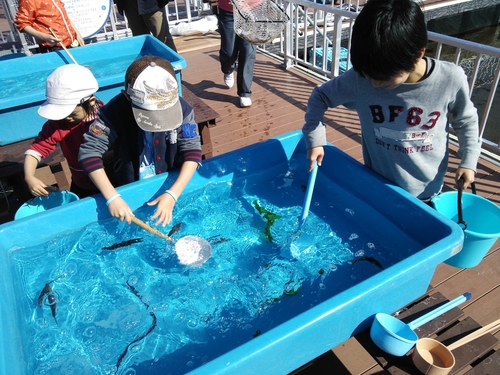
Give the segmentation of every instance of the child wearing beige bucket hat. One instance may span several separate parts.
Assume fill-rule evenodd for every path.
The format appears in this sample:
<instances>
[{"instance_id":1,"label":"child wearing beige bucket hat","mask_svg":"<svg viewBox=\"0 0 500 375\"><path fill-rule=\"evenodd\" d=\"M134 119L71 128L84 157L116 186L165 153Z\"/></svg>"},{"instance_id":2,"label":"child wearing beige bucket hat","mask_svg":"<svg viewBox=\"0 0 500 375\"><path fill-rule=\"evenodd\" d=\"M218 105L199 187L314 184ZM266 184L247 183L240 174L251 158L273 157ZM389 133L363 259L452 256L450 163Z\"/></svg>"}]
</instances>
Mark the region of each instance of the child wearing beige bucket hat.
<instances>
[{"instance_id":1,"label":"child wearing beige bucket hat","mask_svg":"<svg viewBox=\"0 0 500 375\"><path fill-rule=\"evenodd\" d=\"M131 63L126 72L124 90L109 101L84 136L84 142L80 148L79 159L82 166L99 189L106 200L109 212L113 216L130 224L134 215L131 209L115 188L135 181L153 177L162 173L180 169L172 184L159 195L147 203L157 209L150 219L164 226L172 220L173 209L179 197L201 163L202 157L200 138L192 107L179 95L179 88L174 69L168 60L155 56L144 56ZM104 171L102 159L103 153L112 148L113 152L113 185Z\"/></svg>"},{"instance_id":2,"label":"child wearing beige bucket hat","mask_svg":"<svg viewBox=\"0 0 500 375\"><path fill-rule=\"evenodd\" d=\"M70 191L82 198L92 195L98 192L92 181L83 170L78 161L78 154L80 146L83 141L83 135L88 131L90 124L96 119L98 110L105 104L94 96L98 88L98 82L90 70L80 65L68 64L55 69L48 77L46 81L46 101L39 107L38 114L47 119L38 135L25 153L24 174L30 192L35 196L48 196L47 185L35 176L36 169L40 161L56 150L58 143L69 166L72 178Z\"/></svg>"}]
</instances>

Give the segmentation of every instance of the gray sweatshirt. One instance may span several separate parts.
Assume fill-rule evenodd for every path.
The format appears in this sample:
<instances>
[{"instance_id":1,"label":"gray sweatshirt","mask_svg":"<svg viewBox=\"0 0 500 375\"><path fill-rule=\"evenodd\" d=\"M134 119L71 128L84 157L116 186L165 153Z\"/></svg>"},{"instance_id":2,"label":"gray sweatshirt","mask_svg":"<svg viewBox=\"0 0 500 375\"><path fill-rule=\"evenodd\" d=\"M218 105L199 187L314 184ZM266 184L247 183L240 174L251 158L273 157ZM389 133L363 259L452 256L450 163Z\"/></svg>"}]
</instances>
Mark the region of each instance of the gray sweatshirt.
<instances>
[{"instance_id":1,"label":"gray sweatshirt","mask_svg":"<svg viewBox=\"0 0 500 375\"><path fill-rule=\"evenodd\" d=\"M444 176L447 171L449 151L448 144L449 124L453 127L458 137L459 143L460 167L475 170L480 153L480 141L478 135L478 119L476 109L469 98L469 90L466 77L462 69L454 64L427 58L428 74L424 80L410 84L403 84L391 90L374 87L369 79L362 77L353 69L315 88L309 99L303 130L307 148L326 145L324 114L327 109L341 105L357 111L361 123L363 158L366 165L392 182L401 187L417 198L424 199L430 198L439 193L443 184ZM329 163L325 157L324 163Z\"/></svg>"}]
</instances>

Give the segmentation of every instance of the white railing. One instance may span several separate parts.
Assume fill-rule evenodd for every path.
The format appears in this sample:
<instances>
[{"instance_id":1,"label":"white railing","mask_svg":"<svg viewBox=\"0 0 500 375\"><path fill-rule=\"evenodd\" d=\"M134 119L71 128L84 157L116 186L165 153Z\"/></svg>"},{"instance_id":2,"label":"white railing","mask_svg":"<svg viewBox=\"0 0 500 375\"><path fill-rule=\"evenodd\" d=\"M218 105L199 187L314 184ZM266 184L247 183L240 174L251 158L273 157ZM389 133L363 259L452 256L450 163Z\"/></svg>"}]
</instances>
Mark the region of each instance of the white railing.
<instances>
[{"instance_id":1,"label":"white railing","mask_svg":"<svg viewBox=\"0 0 500 375\"><path fill-rule=\"evenodd\" d=\"M276 53L284 60L284 67L299 66L316 73L322 80L337 76L350 67L350 45L352 26L360 8L360 0L342 0L339 5L334 5L335 1L326 1L329 5L319 4L323 1L295 0L278 0L291 20L286 25L282 36L269 46L262 46L262 49ZM497 96L497 88L500 78L500 49L440 34L429 32L430 45L427 52L437 59L451 61L463 67L469 79L471 98L478 110L480 121L480 134L485 152L492 156L500 165L500 125L498 121L500 114L500 100ZM172 0L167 7L170 25L196 20L210 13L210 5L202 0ZM108 22L101 32L94 36L97 42L132 36L126 20L113 9ZM13 12L16 0L1 0L5 11L9 6ZM12 42L13 38L9 36L8 41Z\"/></svg>"},{"instance_id":2,"label":"white railing","mask_svg":"<svg viewBox=\"0 0 500 375\"><path fill-rule=\"evenodd\" d=\"M350 66L349 55L352 28L359 9L357 1L352 1L349 7L337 7L333 5L324 5L305 0L283 0L282 5L290 18L290 22L286 25L281 39L279 54L283 56L285 67L298 65L316 73L325 80L337 76ZM484 153L500 162L499 152L500 132L500 100L497 96L497 88L500 77L500 48L492 47L440 34L429 32L429 45L426 54L437 59L449 61L462 66L469 79L470 95L478 111L480 123L480 136L483 142Z\"/></svg>"}]
</instances>

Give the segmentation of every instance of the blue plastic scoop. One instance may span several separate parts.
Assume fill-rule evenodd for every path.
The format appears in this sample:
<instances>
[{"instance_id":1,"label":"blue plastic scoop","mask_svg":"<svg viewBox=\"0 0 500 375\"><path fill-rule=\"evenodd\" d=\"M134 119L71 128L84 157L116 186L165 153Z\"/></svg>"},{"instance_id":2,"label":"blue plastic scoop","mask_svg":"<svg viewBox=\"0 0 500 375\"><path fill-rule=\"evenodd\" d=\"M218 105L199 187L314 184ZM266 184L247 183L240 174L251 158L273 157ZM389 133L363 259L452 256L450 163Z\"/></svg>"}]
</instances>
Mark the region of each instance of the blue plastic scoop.
<instances>
[{"instance_id":1,"label":"blue plastic scoop","mask_svg":"<svg viewBox=\"0 0 500 375\"><path fill-rule=\"evenodd\" d=\"M282 247L281 251L281 255L288 258L294 258L294 251L301 251L297 246L293 246L295 250L292 251L292 244L295 240L301 236L301 229L305 222L309 213L310 207L311 202L314 189L318 168L317 162L315 162L312 170L309 174L308 182L307 186L306 193L303 204L301 215L299 219L298 227L288 238L286 242Z\"/></svg>"},{"instance_id":2,"label":"blue plastic scoop","mask_svg":"<svg viewBox=\"0 0 500 375\"><path fill-rule=\"evenodd\" d=\"M471 293L467 292L466 293L431 311L417 319L407 324L396 318L388 314L380 313L376 314L374 321L371 327L370 334L372 340L378 347L386 352L395 356L403 356L417 343L418 337L414 330L419 327L457 306L471 298Z\"/></svg>"},{"instance_id":3,"label":"blue plastic scoop","mask_svg":"<svg viewBox=\"0 0 500 375\"><path fill-rule=\"evenodd\" d=\"M299 224L299 231L304 224L309 212L312 197L315 183L317 174L318 168L317 162L315 162L312 170L309 175L308 183L306 191L306 193L303 205L302 212Z\"/></svg>"}]
</instances>

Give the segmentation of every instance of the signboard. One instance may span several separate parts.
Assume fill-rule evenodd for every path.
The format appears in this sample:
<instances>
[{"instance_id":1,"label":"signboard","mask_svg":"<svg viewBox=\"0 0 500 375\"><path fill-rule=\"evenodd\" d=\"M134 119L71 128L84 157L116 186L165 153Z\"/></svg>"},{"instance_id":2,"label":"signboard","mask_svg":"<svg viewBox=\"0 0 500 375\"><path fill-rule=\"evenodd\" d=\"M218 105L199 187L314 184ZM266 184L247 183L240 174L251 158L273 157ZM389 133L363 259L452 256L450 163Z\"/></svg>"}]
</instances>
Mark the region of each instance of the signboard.
<instances>
[{"instance_id":1,"label":"signboard","mask_svg":"<svg viewBox=\"0 0 500 375\"><path fill-rule=\"evenodd\" d=\"M105 25L109 16L112 4L112 0L63 0L68 15L74 25L78 30L84 39L89 37L99 32Z\"/></svg>"}]
</instances>

